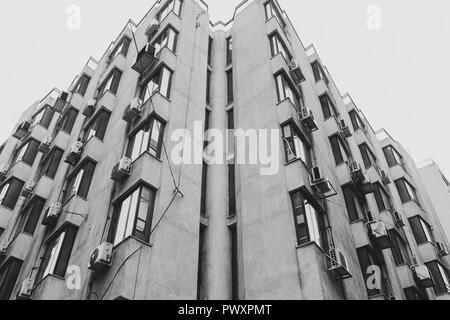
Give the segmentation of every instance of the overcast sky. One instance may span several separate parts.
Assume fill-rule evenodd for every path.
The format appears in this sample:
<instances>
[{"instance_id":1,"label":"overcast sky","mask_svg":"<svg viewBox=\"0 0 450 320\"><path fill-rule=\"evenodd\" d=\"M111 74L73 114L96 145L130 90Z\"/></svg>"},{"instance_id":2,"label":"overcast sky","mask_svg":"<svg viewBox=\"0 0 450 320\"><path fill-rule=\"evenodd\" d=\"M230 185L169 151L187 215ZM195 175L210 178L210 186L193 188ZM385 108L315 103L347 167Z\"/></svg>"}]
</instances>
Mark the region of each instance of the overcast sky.
<instances>
[{"instance_id":1,"label":"overcast sky","mask_svg":"<svg viewBox=\"0 0 450 320\"><path fill-rule=\"evenodd\" d=\"M447 94L450 90L450 1L446 0L306 0L279 0L280 5L287 11L305 46L313 43L342 93L349 92L375 128L385 128L409 150L417 162L433 157L450 179L450 152L448 147L450 135L449 110L447 106ZM99 58L130 18L138 22L155 1L149 0L115 1L107 0L38 0L2 1L0 13L1 63L0 92L2 97L0 127L0 140L7 140L20 113L35 101L40 99L53 87L66 88L90 56ZM213 20L229 20L239 0L207 0ZM81 30L71 30L67 27L68 9L72 5L77 5L81 10ZM379 21L372 10L374 5L381 10ZM371 25L379 28L368 28L368 19Z\"/></svg>"}]
</instances>

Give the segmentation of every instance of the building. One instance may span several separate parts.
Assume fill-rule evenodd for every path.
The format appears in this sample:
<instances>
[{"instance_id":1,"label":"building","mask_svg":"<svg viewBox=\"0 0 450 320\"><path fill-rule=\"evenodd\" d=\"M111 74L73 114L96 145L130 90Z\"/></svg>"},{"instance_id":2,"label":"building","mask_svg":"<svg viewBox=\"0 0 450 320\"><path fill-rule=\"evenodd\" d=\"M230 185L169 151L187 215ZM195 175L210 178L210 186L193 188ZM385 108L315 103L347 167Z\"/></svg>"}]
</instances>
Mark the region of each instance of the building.
<instances>
[{"instance_id":1,"label":"building","mask_svg":"<svg viewBox=\"0 0 450 320\"><path fill-rule=\"evenodd\" d=\"M349 95L341 95L313 46L304 47L287 15L276 1L244 1L228 23L210 23L206 4L199 0L166 0L157 2L139 23L129 22L99 60L90 59L67 91L54 90L24 113L12 135L3 145L1 154L0 217L1 236L0 299L206 299L331 299L450 299L449 264L444 239L413 162L399 144L383 132L375 132ZM228 130L245 133L255 129L272 129L282 133L279 140L280 166L274 175L261 175L261 164L236 164L237 153L224 151L218 155L229 161L214 164L200 158L196 164L175 163L172 153L187 136L173 137L174 132L196 132L201 122L200 133L212 129L224 133ZM179 152L184 156L190 152L186 142ZM208 145L197 139L193 145Z\"/></svg>"},{"instance_id":2,"label":"building","mask_svg":"<svg viewBox=\"0 0 450 320\"><path fill-rule=\"evenodd\" d=\"M437 215L437 219L440 221L443 228L442 232L446 235L447 242L450 237L450 216L447 211L450 206L450 183L442 172L437 164L432 160L428 160L419 164L419 174L428 192L431 201Z\"/></svg>"}]
</instances>

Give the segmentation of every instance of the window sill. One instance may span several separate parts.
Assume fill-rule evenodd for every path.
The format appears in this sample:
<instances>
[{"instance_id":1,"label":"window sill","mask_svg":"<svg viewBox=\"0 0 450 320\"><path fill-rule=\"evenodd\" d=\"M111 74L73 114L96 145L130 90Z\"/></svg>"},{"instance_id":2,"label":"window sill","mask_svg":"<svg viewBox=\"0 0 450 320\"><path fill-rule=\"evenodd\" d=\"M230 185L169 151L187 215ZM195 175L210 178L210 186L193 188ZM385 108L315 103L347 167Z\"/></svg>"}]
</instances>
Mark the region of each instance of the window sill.
<instances>
[{"instance_id":1,"label":"window sill","mask_svg":"<svg viewBox=\"0 0 450 320\"><path fill-rule=\"evenodd\" d=\"M120 247L126 243L131 240L134 240L149 248L152 248L153 246L153 244L144 241L137 238L133 236L129 236L123 240L113 247L113 251L116 251Z\"/></svg>"},{"instance_id":2,"label":"window sill","mask_svg":"<svg viewBox=\"0 0 450 320\"><path fill-rule=\"evenodd\" d=\"M41 285L44 282L48 279L50 278L54 278L61 281L65 281L65 278L63 277L58 276L53 274L49 274L47 275L40 280L35 284L34 289Z\"/></svg>"},{"instance_id":3,"label":"window sill","mask_svg":"<svg viewBox=\"0 0 450 320\"><path fill-rule=\"evenodd\" d=\"M323 253L325 254L326 252L314 241L308 241L310 242L301 245L297 245L296 248L297 250L311 246L314 246Z\"/></svg>"},{"instance_id":4,"label":"window sill","mask_svg":"<svg viewBox=\"0 0 450 320\"><path fill-rule=\"evenodd\" d=\"M309 167L303 160L299 158L300 159L295 159L287 162L286 161L285 166L288 166L295 163L300 162L307 171L309 172L310 168Z\"/></svg>"},{"instance_id":5,"label":"window sill","mask_svg":"<svg viewBox=\"0 0 450 320\"><path fill-rule=\"evenodd\" d=\"M15 208L10 208L2 204L0 204L0 208L3 208L8 210L9 211L14 211Z\"/></svg>"},{"instance_id":6,"label":"window sill","mask_svg":"<svg viewBox=\"0 0 450 320\"><path fill-rule=\"evenodd\" d=\"M161 163L162 163L162 160L159 158L151 154L150 152L146 151L144 152L137 157L132 163L132 165L133 165L146 155L147 155L153 158Z\"/></svg>"}]
</instances>

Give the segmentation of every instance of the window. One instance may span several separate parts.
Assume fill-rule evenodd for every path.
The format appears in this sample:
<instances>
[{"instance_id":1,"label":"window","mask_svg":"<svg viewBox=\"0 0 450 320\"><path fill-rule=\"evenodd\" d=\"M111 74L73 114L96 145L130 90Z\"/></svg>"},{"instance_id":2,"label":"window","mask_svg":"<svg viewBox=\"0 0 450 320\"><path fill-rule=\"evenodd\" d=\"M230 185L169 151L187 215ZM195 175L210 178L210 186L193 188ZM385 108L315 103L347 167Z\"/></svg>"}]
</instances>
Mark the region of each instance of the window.
<instances>
[{"instance_id":1,"label":"window","mask_svg":"<svg viewBox=\"0 0 450 320\"><path fill-rule=\"evenodd\" d=\"M353 186L351 185L347 185L342 187L343 192L347 210L349 218L351 223L359 220L364 217L364 205L357 196Z\"/></svg>"},{"instance_id":2,"label":"window","mask_svg":"<svg viewBox=\"0 0 450 320\"><path fill-rule=\"evenodd\" d=\"M327 85L328 85L329 82L322 67L318 61L316 61L312 63L312 67L316 83L317 82L321 80L324 80Z\"/></svg>"},{"instance_id":3,"label":"window","mask_svg":"<svg viewBox=\"0 0 450 320\"><path fill-rule=\"evenodd\" d=\"M163 140L164 124L157 119L153 118L145 123L137 132L131 135L129 141L126 155L134 161L140 157L143 153L147 152L156 158L160 158Z\"/></svg>"},{"instance_id":4,"label":"window","mask_svg":"<svg viewBox=\"0 0 450 320\"><path fill-rule=\"evenodd\" d=\"M28 141L28 142L24 144L16 151L15 156L13 163L14 164L21 162L23 162L31 166L32 166L37 155L39 151L39 148L40 142L37 141L33 139L32 139Z\"/></svg>"},{"instance_id":5,"label":"window","mask_svg":"<svg viewBox=\"0 0 450 320\"><path fill-rule=\"evenodd\" d=\"M397 165L403 166L404 168L404 163L403 158L392 146L388 146L383 149L386 159L388 163L389 167L393 167Z\"/></svg>"},{"instance_id":6,"label":"window","mask_svg":"<svg viewBox=\"0 0 450 320\"><path fill-rule=\"evenodd\" d=\"M0 239L3 234L5 230L6 229L4 229L0 227Z\"/></svg>"},{"instance_id":7,"label":"window","mask_svg":"<svg viewBox=\"0 0 450 320\"><path fill-rule=\"evenodd\" d=\"M64 151L58 148L54 148L49 154L42 166L40 177L44 175L52 179L54 179L56 175L58 169L64 153Z\"/></svg>"},{"instance_id":8,"label":"window","mask_svg":"<svg viewBox=\"0 0 450 320\"><path fill-rule=\"evenodd\" d=\"M75 110L77 109L70 107L64 114L59 124L58 125L57 133L61 130L66 133L70 135L74 126L76 119L78 115L78 110Z\"/></svg>"},{"instance_id":9,"label":"window","mask_svg":"<svg viewBox=\"0 0 450 320\"><path fill-rule=\"evenodd\" d=\"M31 201L24 209L21 213L19 217L18 223L16 229L17 230L16 235L22 231L31 235L33 235L38 223L45 204L46 200L38 197L34 197Z\"/></svg>"},{"instance_id":10,"label":"window","mask_svg":"<svg viewBox=\"0 0 450 320\"><path fill-rule=\"evenodd\" d=\"M297 102L297 95L293 92L295 92L290 82L287 77L284 73L279 73L279 74L275 76L277 92L278 100L279 103L287 99L290 99L291 101L298 110L299 106Z\"/></svg>"},{"instance_id":11,"label":"window","mask_svg":"<svg viewBox=\"0 0 450 320\"><path fill-rule=\"evenodd\" d=\"M232 37L228 37L226 40L226 59L227 66L231 65L232 63L233 44L233 42Z\"/></svg>"},{"instance_id":12,"label":"window","mask_svg":"<svg viewBox=\"0 0 450 320\"><path fill-rule=\"evenodd\" d=\"M201 197L201 207L200 211L202 216L206 216L206 201L207 183L207 179L208 167L207 163L203 161L202 172L202 176ZM210 125L210 117L211 111L208 109L206 109L205 116L205 126L204 130L205 132L209 129ZM208 143L205 139L204 144L204 149L207 147Z\"/></svg>"},{"instance_id":13,"label":"window","mask_svg":"<svg viewBox=\"0 0 450 320\"><path fill-rule=\"evenodd\" d=\"M114 68L100 86L98 90L98 97L102 97L109 90L112 94L116 95L118 90L119 85L122 74L122 72L116 68Z\"/></svg>"},{"instance_id":14,"label":"window","mask_svg":"<svg viewBox=\"0 0 450 320\"><path fill-rule=\"evenodd\" d=\"M374 183L374 192L375 198L379 212L382 212L387 210L391 208L390 202L390 198L386 191L381 185L381 184L377 182L378 183Z\"/></svg>"},{"instance_id":15,"label":"window","mask_svg":"<svg viewBox=\"0 0 450 320\"><path fill-rule=\"evenodd\" d=\"M376 166L376 158L374 154L367 145L366 143L359 145L359 147L363 160L364 164L366 169Z\"/></svg>"},{"instance_id":16,"label":"window","mask_svg":"<svg viewBox=\"0 0 450 320\"><path fill-rule=\"evenodd\" d=\"M211 66L212 60L212 54L213 38L211 37L209 37L208 50L208 66Z\"/></svg>"},{"instance_id":17,"label":"window","mask_svg":"<svg viewBox=\"0 0 450 320\"><path fill-rule=\"evenodd\" d=\"M172 27L168 27L161 33L155 41L154 43L155 49L155 55L156 55L165 47L166 47L170 50L175 53L176 51L177 40L178 36L178 32L173 29Z\"/></svg>"},{"instance_id":18,"label":"window","mask_svg":"<svg viewBox=\"0 0 450 320\"><path fill-rule=\"evenodd\" d=\"M153 75L141 86L140 93L140 97L142 101L147 102L154 93L158 92L169 100L170 96L171 84L173 73L167 67L162 67Z\"/></svg>"},{"instance_id":19,"label":"window","mask_svg":"<svg viewBox=\"0 0 450 320\"><path fill-rule=\"evenodd\" d=\"M327 244L325 226L323 214L317 209L316 205L312 203L310 198L306 194L300 191L291 194L291 197L293 208L296 230L298 245L303 245L310 242L314 242L323 249L326 249Z\"/></svg>"},{"instance_id":20,"label":"window","mask_svg":"<svg viewBox=\"0 0 450 320\"><path fill-rule=\"evenodd\" d=\"M73 93L77 93L81 95L82 96L86 95L85 94L91 79L90 77L86 75L82 75L75 86L73 90Z\"/></svg>"},{"instance_id":21,"label":"window","mask_svg":"<svg viewBox=\"0 0 450 320\"><path fill-rule=\"evenodd\" d=\"M420 245L429 242L434 242L434 240L431 229L428 223L419 216L415 217L411 218L410 217L409 222L417 244Z\"/></svg>"},{"instance_id":22,"label":"window","mask_svg":"<svg viewBox=\"0 0 450 320\"><path fill-rule=\"evenodd\" d=\"M281 26L285 28L286 24L279 11L275 6L272 1L268 1L265 5L266 20L268 20L272 18L273 17L275 17Z\"/></svg>"},{"instance_id":23,"label":"window","mask_svg":"<svg viewBox=\"0 0 450 320\"><path fill-rule=\"evenodd\" d=\"M354 131L356 131L365 127L361 119L356 111L357 110L351 110L349 113L350 118L354 129Z\"/></svg>"},{"instance_id":24,"label":"window","mask_svg":"<svg viewBox=\"0 0 450 320\"><path fill-rule=\"evenodd\" d=\"M271 52L272 56L273 57L280 53L287 62L291 59L291 55L282 41L278 33L273 33L270 37Z\"/></svg>"},{"instance_id":25,"label":"window","mask_svg":"<svg viewBox=\"0 0 450 320\"><path fill-rule=\"evenodd\" d=\"M411 264L411 263L409 251L408 247L407 242L396 230L393 229L388 231L389 235L390 240L391 239L393 246L391 250L392 250L393 255L395 263L398 266L404 264L412 265Z\"/></svg>"},{"instance_id":26,"label":"window","mask_svg":"<svg viewBox=\"0 0 450 320\"><path fill-rule=\"evenodd\" d=\"M338 166L348 161L349 154L348 156L347 150L343 145L343 143L338 135L335 135L329 138L331 145L336 165L337 166Z\"/></svg>"},{"instance_id":27,"label":"window","mask_svg":"<svg viewBox=\"0 0 450 320\"><path fill-rule=\"evenodd\" d=\"M9 300L12 294L22 266L22 261L15 259L11 259L4 264L0 270L0 300Z\"/></svg>"},{"instance_id":28,"label":"window","mask_svg":"<svg viewBox=\"0 0 450 320\"><path fill-rule=\"evenodd\" d=\"M72 252L77 232L77 228L71 226L62 230L47 243L46 248L44 255L37 278L40 280L51 274L59 277L64 278L65 276L70 257Z\"/></svg>"},{"instance_id":29,"label":"window","mask_svg":"<svg viewBox=\"0 0 450 320\"><path fill-rule=\"evenodd\" d=\"M114 61L117 57L117 56L121 54L125 57L126 57L131 43L131 40L127 37L123 37L120 41L118 45L115 47L110 56L110 62Z\"/></svg>"},{"instance_id":30,"label":"window","mask_svg":"<svg viewBox=\"0 0 450 320\"><path fill-rule=\"evenodd\" d=\"M328 94L323 94L320 98L319 97L320 101L324 117L325 121L326 120L337 115L337 112L335 107Z\"/></svg>"},{"instance_id":31,"label":"window","mask_svg":"<svg viewBox=\"0 0 450 320\"><path fill-rule=\"evenodd\" d=\"M9 209L14 210L18 199L20 196L21 191L24 185L24 182L15 178L12 178L2 185L0 189L0 204Z\"/></svg>"},{"instance_id":32,"label":"window","mask_svg":"<svg viewBox=\"0 0 450 320\"><path fill-rule=\"evenodd\" d=\"M411 287L404 289L405 297L406 295L406 300L429 300L428 294L427 293L425 289L420 290L416 287L415 286Z\"/></svg>"},{"instance_id":33,"label":"window","mask_svg":"<svg viewBox=\"0 0 450 320\"><path fill-rule=\"evenodd\" d=\"M181 14L182 0L169 0L166 5L161 9L157 15L158 17L159 22L160 22L166 18L169 13L173 11L177 16L181 17Z\"/></svg>"},{"instance_id":34,"label":"window","mask_svg":"<svg viewBox=\"0 0 450 320\"><path fill-rule=\"evenodd\" d=\"M69 176L67 184L67 188L64 195L64 204L73 196L78 196L85 199L87 198L89 190L95 169L96 165L92 160L85 160L76 171L75 171Z\"/></svg>"},{"instance_id":35,"label":"window","mask_svg":"<svg viewBox=\"0 0 450 320\"><path fill-rule=\"evenodd\" d=\"M365 283L368 283L369 277L373 276L373 272L368 272L370 266L379 265L370 247L363 247L357 249L357 253ZM380 290L376 288L369 288L369 286L365 286L369 297L372 297L381 294L381 290Z\"/></svg>"},{"instance_id":36,"label":"window","mask_svg":"<svg viewBox=\"0 0 450 320\"><path fill-rule=\"evenodd\" d=\"M31 126L33 127L38 124L47 129L50 125L54 115L54 110L48 105L47 105L44 107L37 113L32 117Z\"/></svg>"},{"instance_id":37,"label":"window","mask_svg":"<svg viewBox=\"0 0 450 320\"><path fill-rule=\"evenodd\" d=\"M414 201L418 203L419 203L419 200L414 187L408 182L403 178L396 181L395 182L396 187L400 196L402 202L405 203L410 201Z\"/></svg>"},{"instance_id":38,"label":"window","mask_svg":"<svg viewBox=\"0 0 450 320\"><path fill-rule=\"evenodd\" d=\"M116 246L124 240L131 236L145 242L149 242L152 223L154 205L155 193L156 192L145 186L140 186L122 201L115 206L114 209L109 236L109 242L114 244Z\"/></svg>"},{"instance_id":39,"label":"window","mask_svg":"<svg viewBox=\"0 0 450 320\"><path fill-rule=\"evenodd\" d=\"M110 112L104 109L98 112L92 119L84 130L83 142L84 141L85 142L89 141L92 137L96 136L99 140L103 141L105 136L106 131L110 117Z\"/></svg>"},{"instance_id":40,"label":"window","mask_svg":"<svg viewBox=\"0 0 450 320\"><path fill-rule=\"evenodd\" d=\"M443 266L440 262L436 261L432 261L434 262L425 263L428 268L432 276L435 283L435 285L434 290L437 295L442 294L450 293L450 274L447 268Z\"/></svg>"},{"instance_id":41,"label":"window","mask_svg":"<svg viewBox=\"0 0 450 320\"><path fill-rule=\"evenodd\" d=\"M291 123L286 125L282 127L283 139L285 147L286 161L289 162L299 159L305 164L308 165L310 161L310 153L309 148L304 141L303 135L301 135L298 129Z\"/></svg>"},{"instance_id":42,"label":"window","mask_svg":"<svg viewBox=\"0 0 450 320\"><path fill-rule=\"evenodd\" d=\"M228 175L229 195L229 217L231 217L237 214L236 201L235 177L235 165L233 164L229 164L228 167Z\"/></svg>"},{"instance_id":43,"label":"window","mask_svg":"<svg viewBox=\"0 0 450 320\"><path fill-rule=\"evenodd\" d=\"M207 77L206 94L206 101L207 105L211 105L211 78L212 74L210 70L208 68L207 73Z\"/></svg>"},{"instance_id":44,"label":"window","mask_svg":"<svg viewBox=\"0 0 450 320\"><path fill-rule=\"evenodd\" d=\"M227 105L229 105L233 104L234 100L233 85L233 72L232 70L228 70L227 73Z\"/></svg>"}]
</instances>

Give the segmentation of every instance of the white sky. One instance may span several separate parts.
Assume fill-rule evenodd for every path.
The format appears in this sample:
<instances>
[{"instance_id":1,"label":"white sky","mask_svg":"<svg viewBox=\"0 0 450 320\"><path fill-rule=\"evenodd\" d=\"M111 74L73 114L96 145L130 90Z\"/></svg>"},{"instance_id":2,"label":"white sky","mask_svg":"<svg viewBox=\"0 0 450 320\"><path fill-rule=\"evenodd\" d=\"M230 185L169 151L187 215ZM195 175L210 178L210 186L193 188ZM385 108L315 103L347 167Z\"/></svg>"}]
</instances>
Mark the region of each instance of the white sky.
<instances>
[{"instance_id":1,"label":"white sky","mask_svg":"<svg viewBox=\"0 0 450 320\"><path fill-rule=\"evenodd\" d=\"M313 43L342 93L349 92L357 104L363 111L375 129L384 127L409 150L417 162L431 157L436 160L446 174L450 177L450 152L447 144L450 137L449 120L450 112L447 106L447 93L450 87L450 0L279 0L280 5L287 11L305 45ZM108 0L38 0L15 0L2 2L0 13L1 64L0 91L2 99L0 125L0 141L5 140L10 134L20 113L35 101L40 99L53 87L65 89L91 55L98 59L110 42L114 40L130 17L138 22L154 2L151 0L114 1ZM207 0L213 20L230 20L235 7L241 0ZM81 8L81 30L69 30L66 24L68 16L66 10L72 4ZM381 30L368 30L366 23L368 19L367 8L376 4L381 10Z\"/></svg>"}]
</instances>

